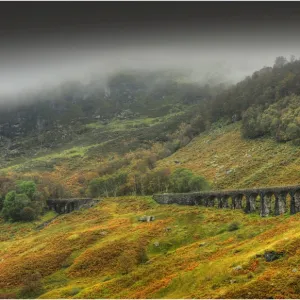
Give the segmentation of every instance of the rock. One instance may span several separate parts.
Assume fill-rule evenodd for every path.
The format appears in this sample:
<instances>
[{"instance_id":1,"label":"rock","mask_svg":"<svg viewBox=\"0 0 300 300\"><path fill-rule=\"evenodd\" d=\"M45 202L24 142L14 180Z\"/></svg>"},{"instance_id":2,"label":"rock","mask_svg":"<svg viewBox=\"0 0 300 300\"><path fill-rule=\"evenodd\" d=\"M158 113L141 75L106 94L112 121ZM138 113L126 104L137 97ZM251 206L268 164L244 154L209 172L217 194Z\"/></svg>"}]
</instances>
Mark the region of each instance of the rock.
<instances>
[{"instance_id":1,"label":"rock","mask_svg":"<svg viewBox=\"0 0 300 300\"><path fill-rule=\"evenodd\" d=\"M283 256L283 253L281 252L271 251L267 251L264 253L264 257L267 262L271 262L278 259Z\"/></svg>"},{"instance_id":2,"label":"rock","mask_svg":"<svg viewBox=\"0 0 300 300\"><path fill-rule=\"evenodd\" d=\"M242 270L244 268L240 265L237 266L233 268L236 272L237 271Z\"/></svg>"},{"instance_id":3,"label":"rock","mask_svg":"<svg viewBox=\"0 0 300 300\"><path fill-rule=\"evenodd\" d=\"M202 247L206 245L206 243L204 242L202 243L201 244L200 242L199 247Z\"/></svg>"},{"instance_id":4,"label":"rock","mask_svg":"<svg viewBox=\"0 0 300 300\"><path fill-rule=\"evenodd\" d=\"M175 160L174 163L179 164L180 162L181 161Z\"/></svg>"},{"instance_id":5,"label":"rock","mask_svg":"<svg viewBox=\"0 0 300 300\"><path fill-rule=\"evenodd\" d=\"M233 280L230 280L230 284L233 284L237 282L235 279L231 279Z\"/></svg>"},{"instance_id":6,"label":"rock","mask_svg":"<svg viewBox=\"0 0 300 300\"><path fill-rule=\"evenodd\" d=\"M141 218L140 216L138 220L142 222L150 222L155 220L155 217L153 216L142 216Z\"/></svg>"},{"instance_id":7,"label":"rock","mask_svg":"<svg viewBox=\"0 0 300 300\"><path fill-rule=\"evenodd\" d=\"M158 243L160 242L156 242L153 244L155 247L159 247L160 244Z\"/></svg>"},{"instance_id":8,"label":"rock","mask_svg":"<svg viewBox=\"0 0 300 300\"><path fill-rule=\"evenodd\" d=\"M295 273L299 270L295 268L291 271Z\"/></svg>"}]
</instances>

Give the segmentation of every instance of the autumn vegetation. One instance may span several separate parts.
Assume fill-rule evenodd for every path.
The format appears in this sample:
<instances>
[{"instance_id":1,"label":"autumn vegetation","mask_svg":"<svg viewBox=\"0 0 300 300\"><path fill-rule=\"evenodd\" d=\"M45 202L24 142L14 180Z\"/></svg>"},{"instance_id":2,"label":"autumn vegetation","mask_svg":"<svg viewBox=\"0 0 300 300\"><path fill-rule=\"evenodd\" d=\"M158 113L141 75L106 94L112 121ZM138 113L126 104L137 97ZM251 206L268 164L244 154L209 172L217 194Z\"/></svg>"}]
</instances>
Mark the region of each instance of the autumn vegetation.
<instances>
[{"instance_id":1,"label":"autumn vegetation","mask_svg":"<svg viewBox=\"0 0 300 300\"><path fill-rule=\"evenodd\" d=\"M298 84L300 73L300 62L295 58L278 57L272 67L265 67L235 85L226 86L212 81L208 84L195 84L182 80L173 74L156 72L123 72L109 78L106 91L96 81L87 85L75 82L63 84L54 91L42 92L17 110L13 108L0 112L1 127L0 154L0 298L299 298L299 215L286 214L276 217L261 218L256 214L247 215L237 210L169 205L159 205L151 199L153 193L202 191L212 189L246 188L260 186L299 184L300 166L300 110L300 90ZM92 208L58 216L47 208L45 201L49 198L88 197L100 198L99 204ZM265 251L275 251L282 254L277 260L268 263L264 257ZM139 222L139 216L154 215L154 222Z\"/></svg>"}]
</instances>

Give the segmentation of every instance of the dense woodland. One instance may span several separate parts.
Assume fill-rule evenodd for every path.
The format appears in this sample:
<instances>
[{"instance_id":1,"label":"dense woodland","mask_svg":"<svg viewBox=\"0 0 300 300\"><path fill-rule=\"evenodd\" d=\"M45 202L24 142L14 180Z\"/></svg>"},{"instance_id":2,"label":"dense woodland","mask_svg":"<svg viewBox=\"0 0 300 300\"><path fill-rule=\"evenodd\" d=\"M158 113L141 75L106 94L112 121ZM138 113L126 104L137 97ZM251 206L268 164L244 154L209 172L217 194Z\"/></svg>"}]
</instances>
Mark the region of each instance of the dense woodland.
<instances>
[{"instance_id":1,"label":"dense woodland","mask_svg":"<svg viewBox=\"0 0 300 300\"><path fill-rule=\"evenodd\" d=\"M300 79L300 61L295 59L293 55L289 61L283 57L277 57L273 67L265 67L260 70L255 72L244 80L218 95L212 102L212 120L216 121L221 118L226 118L234 120L242 120L242 135L246 138L256 138L264 136L271 136L279 142L283 142L292 140L296 143L299 143L300 134L299 111Z\"/></svg>"},{"instance_id":2,"label":"dense woodland","mask_svg":"<svg viewBox=\"0 0 300 300\"><path fill-rule=\"evenodd\" d=\"M33 220L43 211L47 197L58 198L72 196L83 196L102 197L128 195L149 195L159 192L188 192L209 189L210 184L204 177L195 175L190 170L182 168L176 170L155 167L158 161L171 155L179 149L186 146L194 137L218 124L222 126L231 123L241 121L241 133L244 138L251 139L266 137L271 137L280 142L292 141L296 144L300 144L300 62L292 56L289 61L283 57L277 57L273 67L265 67L233 86L229 86L211 81L202 84L189 82L182 74L167 72L151 72L131 71L119 73L109 77L105 83L96 77L88 83L66 82L55 89L43 90L32 95L21 95L23 104L0 107L0 135L1 159L7 165L53 151L62 151L63 147L85 146L89 148L81 165L91 163L94 167L92 176L81 175L73 185L77 185L81 188L67 189L57 178L41 172L29 177L24 175L24 170L9 175L3 171L0 178L0 208L6 220ZM68 159L63 157L64 161L52 160L45 167L54 172ZM26 181L28 186L34 186L34 195L29 195L20 186L26 187ZM75 159L68 165L69 169L80 169L78 163ZM33 172L34 165L27 167ZM17 208L10 203L16 203Z\"/></svg>"}]
</instances>

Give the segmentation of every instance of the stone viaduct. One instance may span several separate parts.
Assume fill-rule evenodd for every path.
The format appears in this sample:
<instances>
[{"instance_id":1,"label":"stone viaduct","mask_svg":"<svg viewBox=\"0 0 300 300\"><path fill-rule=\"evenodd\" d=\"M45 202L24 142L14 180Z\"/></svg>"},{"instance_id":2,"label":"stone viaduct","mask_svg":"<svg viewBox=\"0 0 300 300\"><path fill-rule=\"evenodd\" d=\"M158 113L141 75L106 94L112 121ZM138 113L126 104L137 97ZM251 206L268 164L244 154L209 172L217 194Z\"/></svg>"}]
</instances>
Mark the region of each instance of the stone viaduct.
<instances>
[{"instance_id":1,"label":"stone viaduct","mask_svg":"<svg viewBox=\"0 0 300 300\"><path fill-rule=\"evenodd\" d=\"M51 199L47 200L47 204L50 210L54 210L56 212L60 214L69 213L75 210L78 210L82 208L88 208L94 206L100 200L95 200L91 198L79 198L77 199Z\"/></svg>"},{"instance_id":2,"label":"stone viaduct","mask_svg":"<svg viewBox=\"0 0 300 300\"><path fill-rule=\"evenodd\" d=\"M300 212L300 186L282 186L280 187L265 187L248 189L226 190L202 192L186 193L173 193L158 194L152 195L155 201L161 204L199 205L209 207L213 207L233 209L241 209L248 213L252 213L257 212L263 217L271 215L278 215L283 214L288 211L293 214Z\"/></svg>"}]
</instances>

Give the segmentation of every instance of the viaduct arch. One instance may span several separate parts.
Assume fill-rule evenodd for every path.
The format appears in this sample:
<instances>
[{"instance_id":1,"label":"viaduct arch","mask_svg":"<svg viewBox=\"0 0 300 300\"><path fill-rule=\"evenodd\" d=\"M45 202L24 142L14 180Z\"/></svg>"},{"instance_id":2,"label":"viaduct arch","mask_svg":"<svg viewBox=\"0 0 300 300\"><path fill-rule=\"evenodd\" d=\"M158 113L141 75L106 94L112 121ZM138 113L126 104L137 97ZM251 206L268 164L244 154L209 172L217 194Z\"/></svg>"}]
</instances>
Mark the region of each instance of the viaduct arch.
<instances>
[{"instance_id":1,"label":"viaduct arch","mask_svg":"<svg viewBox=\"0 0 300 300\"><path fill-rule=\"evenodd\" d=\"M73 198L71 199L49 199L46 201L49 209L55 211L55 212L60 214L69 213L75 210L78 210L82 208L88 208L94 206L98 201L91 198L79 198L77 199Z\"/></svg>"},{"instance_id":2,"label":"viaduct arch","mask_svg":"<svg viewBox=\"0 0 300 300\"><path fill-rule=\"evenodd\" d=\"M199 205L209 207L217 207L223 209L241 209L245 211L245 213L251 213L255 212L259 213L261 217L272 215L280 215L289 211L291 215L300 212L300 185L296 186L266 187L248 189L226 190L202 192L186 193L176 193L154 194L153 199L160 204L169 204L192 205ZM288 198L290 199L290 203L286 203Z\"/></svg>"}]
</instances>

